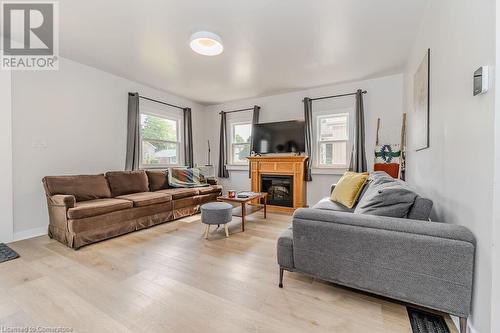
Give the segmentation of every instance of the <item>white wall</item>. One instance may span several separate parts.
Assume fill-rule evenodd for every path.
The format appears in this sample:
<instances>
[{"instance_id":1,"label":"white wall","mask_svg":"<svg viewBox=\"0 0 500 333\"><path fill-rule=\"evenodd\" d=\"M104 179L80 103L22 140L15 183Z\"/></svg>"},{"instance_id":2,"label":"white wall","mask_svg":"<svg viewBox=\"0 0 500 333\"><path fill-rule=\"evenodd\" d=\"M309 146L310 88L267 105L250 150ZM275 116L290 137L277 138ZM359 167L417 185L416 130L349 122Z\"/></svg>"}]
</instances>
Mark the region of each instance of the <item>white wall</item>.
<instances>
[{"instance_id":1,"label":"white wall","mask_svg":"<svg viewBox=\"0 0 500 333\"><path fill-rule=\"evenodd\" d=\"M495 96L495 156L494 183L493 216L492 249L492 294L491 319L492 320L491 327L491 332L500 332L500 316L497 315L500 313L500 85L496 83L494 88ZM496 57L500 56L500 0L496 0ZM500 69L497 63L494 69L496 78L500 77Z\"/></svg>"},{"instance_id":2,"label":"white wall","mask_svg":"<svg viewBox=\"0 0 500 333\"><path fill-rule=\"evenodd\" d=\"M375 146L376 119L380 117L382 121L382 127L380 133L381 142L399 143L403 108L404 88L404 78L403 74L399 74L380 78L312 89L266 97L256 98L209 106L202 115L204 126L202 130L203 134L198 136L201 141L195 139L195 163L206 164L206 139L210 140L212 144L212 155L213 163L217 165L219 136L220 117L217 112L250 107L254 105L261 105L260 122L266 122L303 119L304 115L302 99L306 97L319 97L329 95L354 92L358 89L364 89L368 91L364 96L366 131L366 141L368 165L373 167L373 153ZM311 205L329 194L329 187L339 179L340 175L336 174L313 174L313 181L307 184L308 205ZM230 178L223 181L225 189L246 190L250 189L250 183L247 169L242 171L230 171ZM354 106L355 101L354 96L335 99L330 99L313 102L313 110L319 111Z\"/></svg>"},{"instance_id":3,"label":"white wall","mask_svg":"<svg viewBox=\"0 0 500 333\"><path fill-rule=\"evenodd\" d=\"M408 181L422 193L435 201L435 216L438 220L466 226L474 233L478 241L477 247L471 324L477 332L490 332L492 214L493 210L494 102L494 91L485 95L472 97L473 71L482 65L495 66L495 1L483 0L443 0L430 2L408 61L408 109L413 110L413 94L412 77L427 48L431 48L431 65L430 148L419 152L411 151L408 155ZM412 147L411 132L412 112L409 114L409 146Z\"/></svg>"},{"instance_id":4,"label":"white wall","mask_svg":"<svg viewBox=\"0 0 500 333\"><path fill-rule=\"evenodd\" d=\"M11 241L13 236L12 187L12 136L11 127L12 123L11 96L11 75L10 71L0 70L0 156L2 156L0 166L0 198L0 243Z\"/></svg>"},{"instance_id":5,"label":"white wall","mask_svg":"<svg viewBox=\"0 0 500 333\"><path fill-rule=\"evenodd\" d=\"M14 174L14 237L17 239L46 233L48 222L47 209L41 179L47 175L82 174L100 173L109 170L123 170L125 161L127 110L127 93L137 91L143 95L167 101L174 104L193 107L193 121L196 125L196 115L201 107L189 101L69 60L61 59L59 71L20 71L13 73L13 152Z\"/></svg>"}]
</instances>

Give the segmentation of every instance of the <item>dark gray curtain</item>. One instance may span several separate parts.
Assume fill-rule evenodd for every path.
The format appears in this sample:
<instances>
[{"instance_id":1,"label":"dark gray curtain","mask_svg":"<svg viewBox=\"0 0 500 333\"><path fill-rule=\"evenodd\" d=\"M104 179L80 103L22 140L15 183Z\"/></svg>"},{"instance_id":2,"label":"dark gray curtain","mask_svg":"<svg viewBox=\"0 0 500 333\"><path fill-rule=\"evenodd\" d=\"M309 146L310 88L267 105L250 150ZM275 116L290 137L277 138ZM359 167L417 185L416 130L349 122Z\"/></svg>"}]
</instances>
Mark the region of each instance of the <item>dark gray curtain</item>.
<instances>
[{"instance_id":1,"label":"dark gray curtain","mask_svg":"<svg viewBox=\"0 0 500 333\"><path fill-rule=\"evenodd\" d=\"M367 164L365 146L365 129L364 114L363 95L362 90L358 89L356 93L356 103L355 118L356 116L355 124L356 124L355 128L354 143L351 155L351 159L349 169L350 171L359 172L367 172Z\"/></svg>"},{"instance_id":2,"label":"dark gray curtain","mask_svg":"<svg viewBox=\"0 0 500 333\"><path fill-rule=\"evenodd\" d=\"M255 105L253 111L252 124L257 124L259 123L260 111L260 106ZM250 152L254 151L253 140L253 138L251 138L250 148ZM251 173L252 173L251 169L251 165L249 163L249 178L251 178Z\"/></svg>"},{"instance_id":3,"label":"dark gray curtain","mask_svg":"<svg viewBox=\"0 0 500 333\"><path fill-rule=\"evenodd\" d=\"M140 123L139 100L139 93L128 93L128 111L127 134L127 142L126 157L125 170L135 170L139 169L140 159Z\"/></svg>"},{"instance_id":4,"label":"dark gray curtain","mask_svg":"<svg viewBox=\"0 0 500 333\"><path fill-rule=\"evenodd\" d=\"M192 125L191 108L183 108L184 138L184 147L185 165L192 168L194 166L193 155L193 144Z\"/></svg>"},{"instance_id":5,"label":"dark gray curtain","mask_svg":"<svg viewBox=\"0 0 500 333\"><path fill-rule=\"evenodd\" d=\"M227 149L226 145L227 141L226 117L226 113L222 112L221 113L220 136L219 154L218 173L218 178L229 178L229 174L226 167L227 161Z\"/></svg>"},{"instance_id":6,"label":"dark gray curtain","mask_svg":"<svg viewBox=\"0 0 500 333\"><path fill-rule=\"evenodd\" d=\"M304 104L304 108L305 130L305 154L309 157L306 163L305 177L305 181L312 181L312 174L311 170L312 162L312 135L313 129L312 106L312 100L307 97L303 99Z\"/></svg>"}]
</instances>

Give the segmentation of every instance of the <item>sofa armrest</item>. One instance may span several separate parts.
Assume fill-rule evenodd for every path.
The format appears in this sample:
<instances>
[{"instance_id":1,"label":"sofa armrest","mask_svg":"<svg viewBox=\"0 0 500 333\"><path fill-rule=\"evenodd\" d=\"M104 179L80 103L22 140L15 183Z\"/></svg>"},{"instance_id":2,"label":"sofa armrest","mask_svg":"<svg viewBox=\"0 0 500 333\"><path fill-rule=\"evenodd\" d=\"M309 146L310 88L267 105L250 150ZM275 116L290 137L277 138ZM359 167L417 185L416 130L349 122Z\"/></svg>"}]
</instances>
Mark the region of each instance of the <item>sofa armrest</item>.
<instances>
[{"instance_id":1,"label":"sofa armrest","mask_svg":"<svg viewBox=\"0 0 500 333\"><path fill-rule=\"evenodd\" d=\"M75 207L76 200L73 195L55 195L51 196L47 196L47 200L49 217L49 225L65 232L69 231L68 226L68 222L67 213L69 209ZM50 234L50 227L49 232Z\"/></svg>"},{"instance_id":2,"label":"sofa armrest","mask_svg":"<svg viewBox=\"0 0 500 333\"><path fill-rule=\"evenodd\" d=\"M445 312L464 317L469 314L471 301L475 251L475 239L472 233L463 226L441 223L313 209L300 209L295 212L293 219L293 252L295 269L302 272L330 281Z\"/></svg>"},{"instance_id":3,"label":"sofa armrest","mask_svg":"<svg viewBox=\"0 0 500 333\"><path fill-rule=\"evenodd\" d=\"M47 196L48 205L51 206L64 207L68 209L74 207L76 202L75 196L71 195L55 195L51 196Z\"/></svg>"}]
</instances>

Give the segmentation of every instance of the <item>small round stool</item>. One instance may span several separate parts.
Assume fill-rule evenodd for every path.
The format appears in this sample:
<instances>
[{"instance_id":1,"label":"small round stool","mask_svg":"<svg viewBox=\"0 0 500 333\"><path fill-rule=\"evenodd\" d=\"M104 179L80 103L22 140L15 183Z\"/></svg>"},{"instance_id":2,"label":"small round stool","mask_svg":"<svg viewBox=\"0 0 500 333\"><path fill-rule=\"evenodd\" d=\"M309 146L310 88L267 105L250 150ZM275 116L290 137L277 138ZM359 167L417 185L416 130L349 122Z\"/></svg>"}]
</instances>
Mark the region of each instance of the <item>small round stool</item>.
<instances>
[{"instance_id":1,"label":"small round stool","mask_svg":"<svg viewBox=\"0 0 500 333\"><path fill-rule=\"evenodd\" d=\"M211 225L217 225L224 224L225 231L226 237L229 237L228 225L226 224L232 221L232 211L233 207L229 203L219 202L212 202L201 205L201 222L207 225L205 232L205 238L208 239L208 235L209 231Z\"/></svg>"}]
</instances>

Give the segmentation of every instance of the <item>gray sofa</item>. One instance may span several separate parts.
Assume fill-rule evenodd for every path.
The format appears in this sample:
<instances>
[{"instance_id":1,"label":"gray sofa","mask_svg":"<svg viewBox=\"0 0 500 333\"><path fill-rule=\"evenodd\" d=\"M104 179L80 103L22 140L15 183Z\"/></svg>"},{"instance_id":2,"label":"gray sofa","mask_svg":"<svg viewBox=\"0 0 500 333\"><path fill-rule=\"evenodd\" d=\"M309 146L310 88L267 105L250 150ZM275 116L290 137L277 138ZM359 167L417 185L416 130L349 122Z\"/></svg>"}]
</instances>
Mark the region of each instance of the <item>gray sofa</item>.
<instances>
[{"instance_id":1,"label":"gray sofa","mask_svg":"<svg viewBox=\"0 0 500 333\"><path fill-rule=\"evenodd\" d=\"M384 173L373 173L354 209L349 209L326 198L311 208L298 209L294 214L292 225L282 233L278 240L277 255L280 272L279 286L283 288L283 274L285 270L303 273L327 281L455 315L460 317L461 332L465 333L467 318L470 312L475 250L475 238L469 230L462 226L428 221L432 206L432 202L415 194L412 202L403 217L390 217L358 212L359 205L364 205L366 210L366 196L388 193L384 188L399 186L403 182L394 180ZM390 204L382 209L390 209ZM387 214L394 213L389 210ZM402 214L401 210L396 214Z\"/></svg>"}]
</instances>

